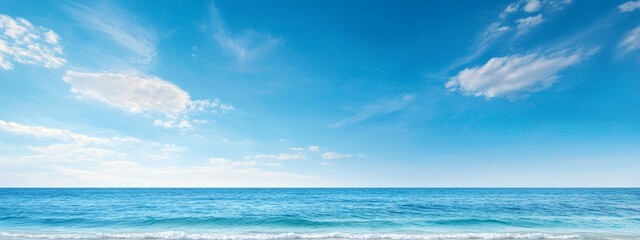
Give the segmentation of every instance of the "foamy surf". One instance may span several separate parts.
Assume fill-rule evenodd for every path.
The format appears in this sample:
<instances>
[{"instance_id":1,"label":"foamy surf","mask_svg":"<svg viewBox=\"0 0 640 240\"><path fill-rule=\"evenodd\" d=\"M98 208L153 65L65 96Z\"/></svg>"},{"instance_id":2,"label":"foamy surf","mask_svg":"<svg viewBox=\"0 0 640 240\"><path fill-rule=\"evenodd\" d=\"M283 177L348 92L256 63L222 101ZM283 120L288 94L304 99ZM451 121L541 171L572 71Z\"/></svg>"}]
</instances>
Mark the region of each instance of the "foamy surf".
<instances>
[{"instance_id":1,"label":"foamy surf","mask_svg":"<svg viewBox=\"0 0 640 240\"><path fill-rule=\"evenodd\" d=\"M12 239L174 239L197 240L270 240L303 239L331 239L386 240L426 240L449 239L580 239L581 235L571 234L566 235L562 234L534 233L458 233L446 234L442 233L436 234L405 234L379 233L357 234L336 232L332 233L287 233L273 234L269 233L247 234L227 234L205 233L190 233L179 231L168 231L164 232L126 233L106 233L84 234L41 234L1 232L0 237Z\"/></svg>"}]
</instances>

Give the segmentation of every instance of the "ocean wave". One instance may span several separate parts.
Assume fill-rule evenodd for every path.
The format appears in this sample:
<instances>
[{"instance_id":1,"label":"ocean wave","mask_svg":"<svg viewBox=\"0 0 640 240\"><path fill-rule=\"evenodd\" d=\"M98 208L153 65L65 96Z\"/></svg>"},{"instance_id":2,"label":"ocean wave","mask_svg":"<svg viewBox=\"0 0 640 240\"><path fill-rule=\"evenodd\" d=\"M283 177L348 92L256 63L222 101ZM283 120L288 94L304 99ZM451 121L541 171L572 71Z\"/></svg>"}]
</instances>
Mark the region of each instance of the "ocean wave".
<instances>
[{"instance_id":1,"label":"ocean wave","mask_svg":"<svg viewBox=\"0 0 640 240\"><path fill-rule=\"evenodd\" d=\"M440 220L436 220L432 221L433 223L441 225L454 225L456 226L473 225L489 224L496 225L510 225L511 223L504 221L493 219L482 219L470 218L468 219L460 219Z\"/></svg>"},{"instance_id":2,"label":"ocean wave","mask_svg":"<svg viewBox=\"0 0 640 240\"><path fill-rule=\"evenodd\" d=\"M450 239L577 239L582 237L575 234L565 235L559 234L557 235L545 233L462 233L440 234L404 234L382 233L357 234L336 232L332 233L283 233L277 234L267 233L245 234L227 234L205 233L190 233L179 231L168 231L164 232L128 233L106 233L84 234L41 234L0 232L0 238L35 239L173 239L196 240L269 240L292 239L344 239L367 240L427 240Z\"/></svg>"}]
</instances>

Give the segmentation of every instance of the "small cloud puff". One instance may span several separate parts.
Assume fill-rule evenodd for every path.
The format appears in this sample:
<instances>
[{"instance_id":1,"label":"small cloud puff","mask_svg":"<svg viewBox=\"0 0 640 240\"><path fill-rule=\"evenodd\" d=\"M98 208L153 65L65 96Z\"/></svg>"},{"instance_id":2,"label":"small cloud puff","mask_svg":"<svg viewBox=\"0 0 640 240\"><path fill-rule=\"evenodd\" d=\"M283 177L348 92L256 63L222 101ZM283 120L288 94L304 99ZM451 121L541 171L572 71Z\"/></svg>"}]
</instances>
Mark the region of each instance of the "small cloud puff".
<instances>
[{"instance_id":1,"label":"small cloud puff","mask_svg":"<svg viewBox=\"0 0 640 240\"><path fill-rule=\"evenodd\" d=\"M524 11L530 13L539 11L542 6L541 2L538 0L529 0L525 6L523 8Z\"/></svg>"},{"instance_id":2,"label":"small cloud puff","mask_svg":"<svg viewBox=\"0 0 640 240\"><path fill-rule=\"evenodd\" d=\"M40 65L46 68L58 68L66 64L67 60L61 57L63 53L63 49L59 42L59 36L52 30L39 26L35 26L30 22L22 18L15 18L5 15L0 14L0 69L9 70L13 69L13 62L35 65Z\"/></svg>"}]
</instances>

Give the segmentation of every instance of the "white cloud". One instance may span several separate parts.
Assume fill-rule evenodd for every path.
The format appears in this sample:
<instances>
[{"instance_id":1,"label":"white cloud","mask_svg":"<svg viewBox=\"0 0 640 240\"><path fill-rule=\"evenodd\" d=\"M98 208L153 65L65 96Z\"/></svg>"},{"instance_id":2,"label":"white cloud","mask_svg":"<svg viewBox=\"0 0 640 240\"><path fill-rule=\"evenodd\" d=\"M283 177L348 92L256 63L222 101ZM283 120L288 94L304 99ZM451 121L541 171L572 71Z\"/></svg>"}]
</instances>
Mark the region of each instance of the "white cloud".
<instances>
[{"instance_id":1,"label":"white cloud","mask_svg":"<svg viewBox=\"0 0 640 240\"><path fill-rule=\"evenodd\" d=\"M257 165L257 162L253 161L232 161L225 158L210 158L208 162L210 166L224 167L228 168L247 167L252 167Z\"/></svg>"},{"instance_id":2,"label":"white cloud","mask_svg":"<svg viewBox=\"0 0 640 240\"><path fill-rule=\"evenodd\" d=\"M370 118L378 116L384 115L398 111L404 109L408 104L414 100L414 95L403 95L402 97L390 100L382 101L364 106L358 113L348 118L342 120L330 125L330 127L336 128L364 121Z\"/></svg>"},{"instance_id":3,"label":"white cloud","mask_svg":"<svg viewBox=\"0 0 640 240\"><path fill-rule=\"evenodd\" d=\"M309 145L308 150L314 152L318 152L320 151L320 147L318 146L310 146Z\"/></svg>"},{"instance_id":4,"label":"white cloud","mask_svg":"<svg viewBox=\"0 0 640 240\"><path fill-rule=\"evenodd\" d=\"M153 154L154 157L158 159L169 159L175 157L180 156L180 154L186 151L186 148L184 147L173 144L163 144L153 143L154 147L152 147L158 151L158 153L157 154Z\"/></svg>"},{"instance_id":5,"label":"white cloud","mask_svg":"<svg viewBox=\"0 0 640 240\"><path fill-rule=\"evenodd\" d=\"M334 163L332 162L320 162L320 165L323 166L334 166Z\"/></svg>"},{"instance_id":6,"label":"white cloud","mask_svg":"<svg viewBox=\"0 0 640 240\"><path fill-rule=\"evenodd\" d=\"M500 21L491 23L482 33L479 37L475 42L473 48L473 52L463 57L458 59L448 67L446 71L448 71L458 67L472 61L483 54L486 50L492 46L495 41L499 39L504 35L512 28L503 24L502 20ZM511 11L509 7L502 13L501 18L507 17L506 16L511 13L506 11Z\"/></svg>"},{"instance_id":7,"label":"white cloud","mask_svg":"<svg viewBox=\"0 0 640 240\"><path fill-rule=\"evenodd\" d=\"M50 44L58 44L59 41L59 37L56 33L51 30L47 30L45 34L45 41Z\"/></svg>"},{"instance_id":8,"label":"white cloud","mask_svg":"<svg viewBox=\"0 0 640 240\"><path fill-rule=\"evenodd\" d=\"M509 15L517 11L520 5L520 3L518 2L510 4L503 10L503 11L500 16L500 18L504 19L505 18Z\"/></svg>"},{"instance_id":9,"label":"white cloud","mask_svg":"<svg viewBox=\"0 0 640 240\"><path fill-rule=\"evenodd\" d=\"M493 47L505 36L509 36L512 29L518 29L518 32L514 35L514 39L520 37L533 27L544 22L543 15L547 16L551 15L555 12L559 11L572 2L571 0L518 0L506 6L500 13L499 17L496 21L492 22L479 34L472 47L470 52L466 55L457 59L442 71L446 73L432 74L437 77L440 77L448 72L471 62L482 56L489 49ZM542 12L535 16L529 16L533 12ZM512 19L512 15L517 18L514 22Z\"/></svg>"},{"instance_id":10,"label":"white cloud","mask_svg":"<svg viewBox=\"0 0 640 240\"><path fill-rule=\"evenodd\" d=\"M209 100L197 100L188 102L187 107L187 111L190 112L202 112L209 111L213 113L226 113L230 112L235 111L234 107L230 105L221 103L221 100L216 98L217 99Z\"/></svg>"},{"instance_id":11,"label":"white cloud","mask_svg":"<svg viewBox=\"0 0 640 240\"><path fill-rule=\"evenodd\" d=\"M109 161L102 161L98 162L100 166L109 172L118 173L118 172L127 173L135 173L137 169L142 169L142 165L141 167L138 163L131 161L111 160Z\"/></svg>"},{"instance_id":12,"label":"white cloud","mask_svg":"<svg viewBox=\"0 0 640 240\"><path fill-rule=\"evenodd\" d=\"M0 69L9 70L13 69L13 62L35 65L41 65L47 68L58 68L67 63L67 60L61 57L63 53L63 49L59 42L59 38L57 34L51 30L39 26L35 26L30 22L22 18L14 18L6 15L0 14Z\"/></svg>"},{"instance_id":13,"label":"white cloud","mask_svg":"<svg viewBox=\"0 0 640 240\"><path fill-rule=\"evenodd\" d=\"M266 166L273 167L279 167L283 166L283 164L279 162L269 162L265 163Z\"/></svg>"},{"instance_id":14,"label":"white cloud","mask_svg":"<svg viewBox=\"0 0 640 240\"><path fill-rule=\"evenodd\" d=\"M625 3L618 6L619 11L624 13L626 12L630 12L640 9L640 0L638 1L630 1Z\"/></svg>"},{"instance_id":15,"label":"white cloud","mask_svg":"<svg viewBox=\"0 0 640 240\"><path fill-rule=\"evenodd\" d=\"M489 26L482 35L479 42L477 43L476 50L477 54L479 54L483 52L487 49L492 42L500 37L505 33L510 30L509 26L500 25L502 24L500 22L496 22L489 25ZM474 56L476 55L475 53Z\"/></svg>"},{"instance_id":16,"label":"white cloud","mask_svg":"<svg viewBox=\"0 0 640 240\"><path fill-rule=\"evenodd\" d=\"M298 147L293 147L291 148L290 149L290 150L295 151L304 151L304 148Z\"/></svg>"},{"instance_id":17,"label":"white cloud","mask_svg":"<svg viewBox=\"0 0 640 240\"><path fill-rule=\"evenodd\" d=\"M572 3L574 1L572 0L546 0L542 2L553 10L557 11L561 10L566 6Z\"/></svg>"},{"instance_id":18,"label":"white cloud","mask_svg":"<svg viewBox=\"0 0 640 240\"><path fill-rule=\"evenodd\" d=\"M200 124L204 124L209 122L209 120L201 119L193 119L192 122L195 123Z\"/></svg>"},{"instance_id":19,"label":"white cloud","mask_svg":"<svg viewBox=\"0 0 640 240\"><path fill-rule=\"evenodd\" d=\"M350 158L354 156L351 154L343 154L332 152L326 152L321 155L321 156L323 159L327 159L329 160L333 159L337 159Z\"/></svg>"},{"instance_id":20,"label":"white cloud","mask_svg":"<svg viewBox=\"0 0 640 240\"><path fill-rule=\"evenodd\" d=\"M5 70L9 70L13 68L13 66L9 61L4 59L4 56L0 54L0 68L4 69ZM0 50L3 46L3 42L0 41Z\"/></svg>"},{"instance_id":21,"label":"white cloud","mask_svg":"<svg viewBox=\"0 0 640 240\"><path fill-rule=\"evenodd\" d=\"M542 6L541 2L538 0L529 0L525 6L523 8L524 11L530 13L539 11Z\"/></svg>"},{"instance_id":22,"label":"white cloud","mask_svg":"<svg viewBox=\"0 0 640 240\"><path fill-rule=\"evenodd\" d=\"M523 18L516 20L517 24L518 31L518 35L523 34L529 31L531 28L540 24L544 21L542 14L537 14L539 15Z\"/></svg>"},{"instance_id":23,"label":"white cloud","mask_svg":"<svg viewBox=\"0 0 640 240\"><path fill-rule=\"evenodd\" d=\"M245 159L256 159L260 160L263 159L270 160L268 159L275 160L296 160L305 159L308 157L304 154L299 153L291 154L284 153L281 153L277 154L261 154L250 156L245 157Z\"/></svg>"},{"instance_id":24,"label":"white cloud","mask_svg":"<svg viewBox=\"0 0 640 240\"><path fill-rule=\"evenodd\" d=\"M239 32L239 34L234 34L228 29L226 27L222 18L221 17L217 8L212 2L210 8L211 23L213 24L214 30L214 37L220 48L235 58L239 61L245 61L250 60L270 50L281 42L280 38L273 37L270 35L251 30L244 30Z\"/></svg>"},{"instance_id":25,"label":"white cloud","mask_svg":"<svg viewBox=\"0 0 640 240\"><path fill-rule=\"evenodd\" d=\"M466 64L474 60L480 56L488 49L499 39L511 30L511 26L503 25L503 21L511 12L513 7L517 7L516 3L507 7L502 13L499 21L491 23L479 36L472 47L472 52L463 57L457 59L444 70L444 72L448 72L456 68Z\"/></svg>"},{"instance_id":26,"label":"white cloud","mask_svg":"<svg viewBox=\"0 0 640 240\"><path fill-rule=\"evenodd\" d=\"M213 158L203 164L187 167L178 166L162 167L147 166L131 161L106 161L86 167L70 164L62 164L43 166L46 171L34 171L23 173L11 173L10 175L20 178L18 180L0 179L0 183L15 182L19 185L40 186L93 186L116 187L120 186L131 187L273 187L296 186L318 186L318 178L311 176L306 176L293 173L268 171L259 168L251 161L240 162L219 158ZM9 176L4 169L0 169L0 173L4 176Z\"/></svg>"},{"instance_id":27,"label":"white cloud","mask_svg":"<svg viewBox=\"0 0 640 240\"><path fill-rule=\"evenodd\" d=\"M155 31L151 29L146 25L141 24L137 18L132 14L115 6L106 4L91 6L76 5L67 9L76 20L87 27L103 33L110 37L114 41L137 55L136 63L148 64L152 63L156 56L156 45L157 41Z\"/></svg>"},{"instance_id":28,"label":"white cloud","mask_svg":"<svg viewBox=\"0 0 640 240\"><path fill-rule=\"evenodd\" d=\"M84 144L105 144L121 142L122 143L136 143L141 142L141 140L133 137L98 137L77 133L66 129L52 128L40 126L27 125L14 122L11 122L0 120L0 130L2 130L16 134L26 135L41 138L48 138Z\"/></svg>"},{"instance_id":29,"label":"white cloud","mask_svg":"<svg viewBox=\"0 0 640 240\"><path fill-rule=\"evenodd\" d=\"M94 137L82 134L75 133L64 129L50 128L39 126L35 126L25 125L13 122L9 122L0 120L0 129L5 131L10 132L17 134L29 135L40 138L52 138L62 140L67 140L76 142L81 143L108 143L114 141L137 141L133 138L112 138L114 139Z\"/></svg>"},{"instance_id":30,"label":"white cloud","mask_svg":"<svg viewBox=\"0 0 640 240\"><path fill-rule=\"evenodd\" d=\"M97 161L102 162L101 160L111 157L119 157L125 155L118 152L107 148L87 146L85 144L77 143L67 143L63 144L56 144L45 146L29 147L29 149L39 153L32 156L24 157L25 160L34 159L34 160L41 159L60 161L76 162L83 161Z\"/></svg>"},{"instance_id":31,"label":"white cloud","mask_svg":"<svg viewBox=\"0 0 640 240\"><path fill-rule=\"evenodd\" d=\"M21 160L37 161L64 162L90 162L103 164L106 161L147 158L145 159L165 159L176 156L184 150L184 148L173 144L162 144L144 141L131 137L98 137L74 132L66 129L62 129L28 125L0 120L0 130L14 134L24 135L49 140L47 144L42 146L27 146L26 149L36 153L35 155L28 155L21 157Z\"/></svg>"},{"instance_id":32,"label":"white cloud","mask_svg":"<svg viewBox=\"0 0 640 240\"><path fill-rule=\"evenodd\" d=\"M164 118L155 120L153 125L166 128L188 128L192 127L189 116L200 112L219 113L226 113L236 110L233 106L221 103L220 99L206 100L191 100L189 94L171 82L156 77L139 74L103 72L89 72L67 71L63 77L64 81L70 84L72 92L85 98L98 100L111 106L135 113L146 112L158 112L164 114Z\"/></svg>"},{"instance_id":33,"label":"white cloud","mask_svg":"<svg viewBox=\"0 0 640 240\"><path fill-rule=\"evenodd\" d=\"M190 97L188 93L184 91L174 84L156 77L131 74L100 72L86 72L69 71L63 76L63 80L71 85L71 91L84 97L95 99L110 105L116 107L132 112L154 111L166 113L174 113L182 111L186 108L190 101Z\"/></svg>"},{"instance_id":34,"label":"white cloud","mask_svg":"<svg viewBox=\"0 0 640 240\"><path fill-rule=\"evenodd\" d=\"M167 164L184 162L178 154L185 148L171 144L163 144L145 141L130 137L110 137L85 135L65 129L59 129L40 126L33 126L0 120L0 131L34 137L51 139L56 142L40 146L12 146L19 155L0 156L0 180L0 186L87 186L96 187L139 186L178 187L217 186L221 187L242 186L318 186L318 178L290 173L261 170L256 161L234 161L222 158L211 158L203 163L192 166L173 166ZM167 155L169 160L162 159Z\"/></svg>"},{"instance_id":35,"label":"white cloud","mask_svg":"<svg viewBox=\"0 0 640 240\"><path fill-rule=\"evenodd\" d=\"M639 26L627 33L624 39L620 42L619 46L625 50L627 52L633 51L639 49L640 47L640 26Z\"/></svg>"},{"instance_id":36,"label":"white cloud","mask_svg":"<svg viewBox=\"0 0 640 240\"><path fill-rule=\"evenodd\" d=\"M525 55L514 55L491 59L482 66L467 68L461 71L447 82L445 86L453 91L457 90L476 96L483 96L487 98L491 98L503 96L514 96L515 94L540 91L550 87L558 78L558 72L578 63L584 58L593 53L586 54L580 51L577 51L571 54L558 54L546 56L538 53L534 53Z\"/></svg>"},{"instance_id":37,"label":"white cloud","mask_svg":"<svg viewBox=\"0 0 640 240\"><path fill-rule=\"evenodd\" d=\"M164 128L177 128L181 129L192 128L193 126L187 117L179 118L177 116L171 115L164 119L158 119L154 120L154 126L156 126Z\"/></svg>"}]
</instances>

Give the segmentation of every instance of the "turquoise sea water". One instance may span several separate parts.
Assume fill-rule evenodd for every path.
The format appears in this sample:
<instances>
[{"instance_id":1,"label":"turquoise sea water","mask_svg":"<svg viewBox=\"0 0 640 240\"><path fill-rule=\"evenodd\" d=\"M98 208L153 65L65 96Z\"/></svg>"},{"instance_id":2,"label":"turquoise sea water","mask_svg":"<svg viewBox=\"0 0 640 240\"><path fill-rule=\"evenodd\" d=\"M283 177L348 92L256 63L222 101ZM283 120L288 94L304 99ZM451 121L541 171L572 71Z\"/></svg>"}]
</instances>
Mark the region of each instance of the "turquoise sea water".
<instances>
[{"instance_id":1,"label":"turquoise sea water","mask_svg":"<svg viewBox=\"0 0 640 240\"><path fill-rule=\"evenodd\" d=\"M19 189L0 189L0 239L640 239L640 189Z\"/></svg>"}]
</instances>

